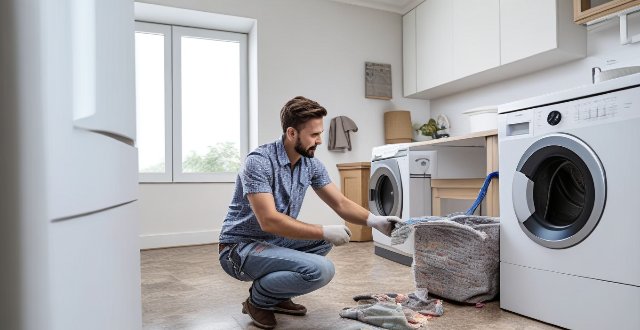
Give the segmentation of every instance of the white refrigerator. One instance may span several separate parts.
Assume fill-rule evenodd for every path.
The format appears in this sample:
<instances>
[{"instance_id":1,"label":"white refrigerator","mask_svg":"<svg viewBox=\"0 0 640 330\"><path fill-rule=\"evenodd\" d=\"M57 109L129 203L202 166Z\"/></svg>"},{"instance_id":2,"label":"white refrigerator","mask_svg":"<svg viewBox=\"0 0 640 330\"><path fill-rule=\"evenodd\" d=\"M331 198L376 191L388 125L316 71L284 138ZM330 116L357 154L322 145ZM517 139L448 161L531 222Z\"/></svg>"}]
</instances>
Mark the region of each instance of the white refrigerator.
<instances>
[{"instance_id":1,"label":"white refrigerator","mask_svg":"<svg viewBox=\"0 0 640 330\"><path fill-rule=\"evenodd\" d=\"M141 329L140 259L138 219L138 173L136 139L134 44L134 13L132 0L4 0L0 5L1 37L0 74L2 78L0 136L2 150L0 220L0 303L0 329L115 330Z\"/></svg>"}]
</instances>

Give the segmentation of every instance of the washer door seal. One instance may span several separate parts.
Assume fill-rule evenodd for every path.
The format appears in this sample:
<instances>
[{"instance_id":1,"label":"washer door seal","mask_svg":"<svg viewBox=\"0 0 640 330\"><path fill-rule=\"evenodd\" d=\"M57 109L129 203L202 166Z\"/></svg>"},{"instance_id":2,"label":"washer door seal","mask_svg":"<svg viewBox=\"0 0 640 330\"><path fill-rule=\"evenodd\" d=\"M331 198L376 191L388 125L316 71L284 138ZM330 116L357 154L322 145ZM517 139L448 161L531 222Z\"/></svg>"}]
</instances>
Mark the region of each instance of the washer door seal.
<instances>
[{"instance_id":1,"label":"washer door seal","mask_svg":"<svg viewBox=\"0 0 640 330\"><path fill-rule=\"evenodd\" d=\"M576 137L566 134L551 134L536 141L527 150L522 157L515 173L512 188L512 199L514 210L522 230L536 243L549 248L568 248L581 242L595 229L604 210L606 199L606 176L600 161L594 151L585 143Z\"/></svg>"}]
</instances>

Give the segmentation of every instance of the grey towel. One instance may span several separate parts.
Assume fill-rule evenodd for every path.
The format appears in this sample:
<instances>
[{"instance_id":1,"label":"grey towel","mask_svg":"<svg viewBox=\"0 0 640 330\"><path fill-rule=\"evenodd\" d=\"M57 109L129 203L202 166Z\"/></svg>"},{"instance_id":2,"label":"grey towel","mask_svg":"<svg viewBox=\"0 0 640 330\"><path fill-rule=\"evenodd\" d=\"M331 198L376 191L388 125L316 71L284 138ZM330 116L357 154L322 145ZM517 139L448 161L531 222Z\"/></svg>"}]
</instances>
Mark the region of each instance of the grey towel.
<instances>
[{"instance_id":1,"label":"grey towel","mask_svg":"<svg viewBox=\"0 0 640 330\"><path fill-rule=\"evenodd\" d=\"M340 316L344 318L352 319L387 329L400 330L412 330L414 329L408 322L406 318L401 305L399 304L383 302L374 302L367 304L360 304L356 307L343 309L340 313Z\"/></svg>"},{"instance_id":2,"label":"grey towel","mask_svg":"<svg viewBox=\"0 0 640 330\"><path fill-rule=\"evenodd\" d=\"M329 137L329 143L328 150L332 151L345 152L345 149L351 151L352 147L350 138L349 131L357 132L358 128L354 122L349 118L345 116L339 116L332 119L330 124Z\"/></svg>"},{"instance_id":3,"label":"grey towel","mask_svg":"<svg viewBox=\"0 0 640 330\"><path fill-rule=\"evenodd\" d=\"M443 315L442 301L428 298L428 292L425 290L419 290L409 294L384 293L378 294L368 293L355 296L352 298L359 304L355 307L343 309L340 313L340 317L359 320L359 321L388 329L401 330L418 328L425 324L430 317Z\"/></svg>"}]
</instances>

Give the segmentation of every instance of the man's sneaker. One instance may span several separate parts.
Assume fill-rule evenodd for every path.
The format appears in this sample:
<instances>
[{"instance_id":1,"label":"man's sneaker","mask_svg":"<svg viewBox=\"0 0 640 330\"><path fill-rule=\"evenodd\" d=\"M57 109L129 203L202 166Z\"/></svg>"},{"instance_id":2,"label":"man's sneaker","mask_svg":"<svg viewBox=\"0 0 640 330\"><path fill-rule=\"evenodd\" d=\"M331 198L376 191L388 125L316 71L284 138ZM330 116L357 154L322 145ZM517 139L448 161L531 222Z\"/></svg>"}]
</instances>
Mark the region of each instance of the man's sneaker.
<instances>
[{"instance_id":1,"label":"man's sneaker","mask_svg":"<svg viewBox=\"0 0 640 330\"><path fill-rule=\"evenodd\" d=\"M295 315L305 315L307 311L307 309L303 305L292 302L292 300L289 300L278 303L274 308L274 312L282 313L286 314Z\"/></svg>"},{"instance_id":2,"label":"man's sneaker","mask_svg":"<svg viewBox=\"0 0 640 330\"><path fill-rule=\"evenodd\" d=\"M272 329L276 328L277 324L275 317L274 311L270 310L261 309L252 305L248 297L246 301L242 303L243 308L242 311L243 314L248 314L253 321L256 326L263 329Z\"/></svg>"}]
</instances>

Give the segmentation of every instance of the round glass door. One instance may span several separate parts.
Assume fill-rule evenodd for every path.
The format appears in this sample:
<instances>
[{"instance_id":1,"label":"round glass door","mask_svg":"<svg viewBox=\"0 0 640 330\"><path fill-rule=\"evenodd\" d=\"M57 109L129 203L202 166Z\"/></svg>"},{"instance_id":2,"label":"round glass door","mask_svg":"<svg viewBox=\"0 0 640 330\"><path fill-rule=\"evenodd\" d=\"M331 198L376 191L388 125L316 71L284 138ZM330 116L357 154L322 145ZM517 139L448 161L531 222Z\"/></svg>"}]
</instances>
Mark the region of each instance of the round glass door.
<instances>
[{"instance_id":1,"label":"round glass door","mask_svg":"<svg viewBox=\"0 0 640 330\"><path fill-rule=\"evenodd\" d=\"M522 230L533 240L540 245L551 248L566 248L579 243L587 237L596 227L604 209L606 198L606 179L604 170L598 157L587 144L573 136L564 134L553 134L545 137L532 144L522 156L514 176L512 194L514 209Z\"/></svg>"},{"instance_id":2,"label":"round glass door","mask_svg":"<svg viewBox=\"0 0 640 330\"><path fill-rule=\"evenodd\" d=\"M383 174L378 180L375 191L376 191L376 205L378 210L381 214L386 216L392 213L393 208L395 203L394 196L393 186L389 177Z\"/></svg>"},{"instance_id":3,"label":"round glass door","mask_svg":"<svg viewBox=\"0 0 640 330\"><path fill-rule=\"evenodd\" d=\"M391 168L383 165L375 170L370 179L369 190L369 209L374 215L387 216L400 216L401 212L402 191Z\"/></svg>"}]
</instances>

